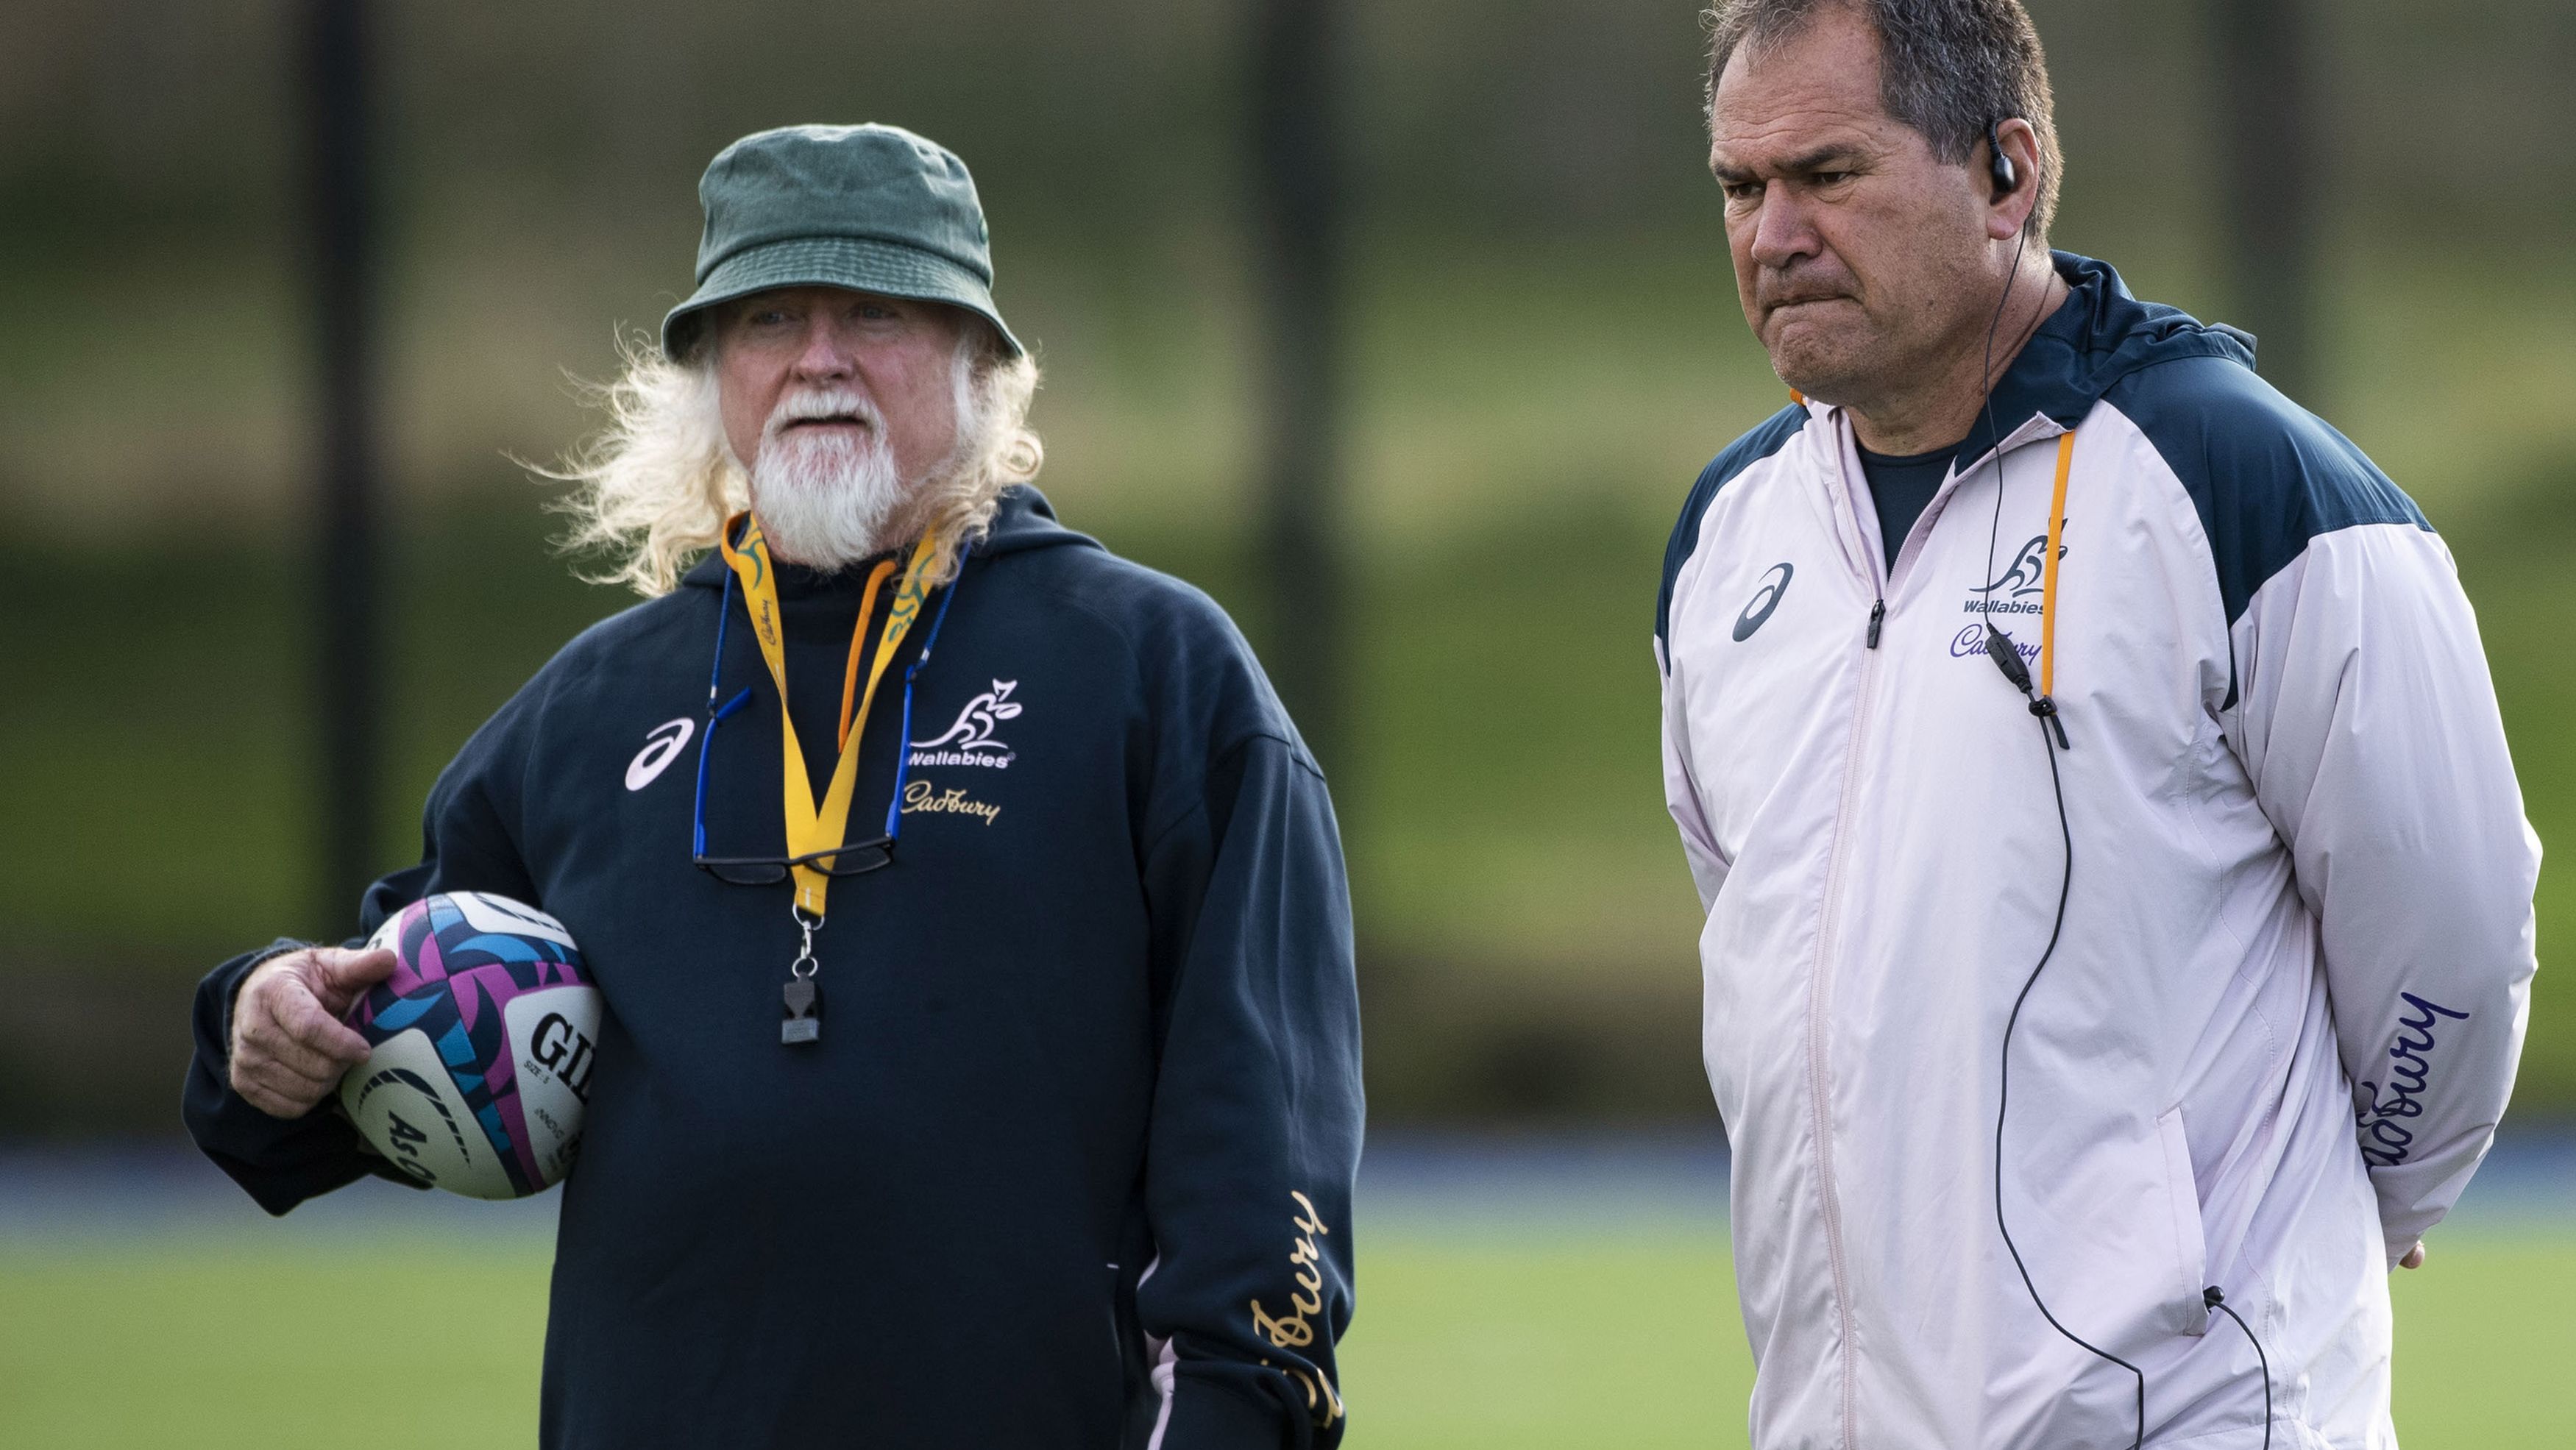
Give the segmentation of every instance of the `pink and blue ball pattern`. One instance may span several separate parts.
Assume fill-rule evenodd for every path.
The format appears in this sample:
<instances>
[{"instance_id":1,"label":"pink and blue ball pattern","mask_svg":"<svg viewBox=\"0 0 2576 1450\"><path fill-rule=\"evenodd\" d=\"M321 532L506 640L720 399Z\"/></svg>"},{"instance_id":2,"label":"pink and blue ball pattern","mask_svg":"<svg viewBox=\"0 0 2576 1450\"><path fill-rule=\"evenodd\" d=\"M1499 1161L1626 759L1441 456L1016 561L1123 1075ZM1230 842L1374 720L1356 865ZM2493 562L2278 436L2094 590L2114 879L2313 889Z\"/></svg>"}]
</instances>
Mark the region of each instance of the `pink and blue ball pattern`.
<instances>
[{"instance_id":1,"label":"pink and blue ball pattern","mask_svg":"<svg viewBox=\"0 0 2576 1450\"><path fill-rule=\"evenodd\" d=\"M446 896L436 894L404 908L399 920L395 971L354 1005L349 1020L373 1046L405 1030L420 1029L432 1040L459 1096L479 1122L517 1193L524 1195L545 1187L521 1108L502 1009L513 997L538 988L589 984L579 949L541 936L491 930L471 922Z\"/></svg>"}]
</instances>

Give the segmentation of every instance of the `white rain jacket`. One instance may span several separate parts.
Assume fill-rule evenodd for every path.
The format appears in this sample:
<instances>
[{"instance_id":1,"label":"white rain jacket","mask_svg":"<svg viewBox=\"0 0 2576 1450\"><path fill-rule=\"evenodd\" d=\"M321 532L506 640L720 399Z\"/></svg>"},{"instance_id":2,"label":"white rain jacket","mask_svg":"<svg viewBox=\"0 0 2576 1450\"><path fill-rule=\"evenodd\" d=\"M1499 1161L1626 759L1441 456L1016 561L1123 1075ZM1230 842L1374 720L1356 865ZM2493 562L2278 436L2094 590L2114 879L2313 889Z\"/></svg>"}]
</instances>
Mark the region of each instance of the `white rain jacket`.
<instances>
[{"instance_id":1,"label":"white rain jacket","mask_svg":"<svg viewBox=\"0 0 2576 1450\"><path fill-rule=\"evenodd\" d=\"M1705 906L1703 1058L1734 1148L1731 1211L1741 1306L1759 1371L1749 1419L1756 1450L2068 1450L2131 1445L2137 1381L2053 1332L2021 1281L1997 1225L1999 1051L2015 1000L2049 940L2067 857L2040 722L1981 646L1985 611L2039 674L2047 534L2061 435L2073 430L2054 606L2054 691L2071 747L2058 755L2072 860L2063 935L2013 1029L2001 1203L2035 1289L2066 1328L2143 1371L2147 1443L2231 1450L2262 1445L2263 1384L2247 1338L2203 1301L2217 1285L2271 1360L2275 1447L2391 1447L2389 1267L2447 1212L2484 1154L2508 1096L2526 1021L2537 863L2473 617L2444 542L2356 446L2256 378L2243 336L2134 299L2107 265L2058 253L2073 296L2034 336L1995 392L2002 483L1984 422L1900 549L1885 559L1846 416L1815 403L1787 409L1731 446L1701 475L1670 546L1658 619L1667 797Z\"/></svg>"}]
</instances>

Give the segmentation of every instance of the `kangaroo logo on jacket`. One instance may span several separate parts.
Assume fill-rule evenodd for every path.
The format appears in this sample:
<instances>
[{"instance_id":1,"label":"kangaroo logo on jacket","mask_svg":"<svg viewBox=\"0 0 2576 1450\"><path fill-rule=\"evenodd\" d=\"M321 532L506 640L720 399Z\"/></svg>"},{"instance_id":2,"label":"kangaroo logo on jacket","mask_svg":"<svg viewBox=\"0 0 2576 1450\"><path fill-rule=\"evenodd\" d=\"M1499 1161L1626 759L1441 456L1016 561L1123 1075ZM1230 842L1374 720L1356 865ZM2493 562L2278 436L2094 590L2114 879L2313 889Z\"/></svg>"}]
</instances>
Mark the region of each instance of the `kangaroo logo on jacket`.
<instances>
[{"instance_id":1,"label":"kangaroo logo on jacket","mask_svg":"<svg viewBox=\"0 0 2576 1450\"><path fill-rule=\"evenodd\" d=\"M1786 561L1773 565L1765 574L1763 582L1734 625L1732 638L1741 643L1762 627L1777 607L1794 575L1794 566Z\"/></svg>"},{"instance_id":2,"label":"kangaroo logo on jacket","mask_svg":"<svg viewBox=\"0 0 2576 1450\"><path fill-rule=\"evenodd\" d=\"M1965 612L1980 614L2041 614L2043 605L2026 597L2044 593L2047 535L2043 532L2029 539L1995 578L1982 585L1973 587L1963 607ZM2062 536L2057 555L2062 559L2068 551Z\"/></svg>"},{"instance_id":3,"label":"kangaroo logo on jacket","mask_svg":"<svg viewBox=\"0 0 2576 1450\"><path fill-rule=\"evenodd\" d=\"M975 696L965 704L948 730L932 739L910 741L912 767L963 765L1007 768L1017 753L995 735L1000 722L1018 718L1024 706L1010 698L1018 682L994 679L991 689Z\"/></svg>"}]
</instances>

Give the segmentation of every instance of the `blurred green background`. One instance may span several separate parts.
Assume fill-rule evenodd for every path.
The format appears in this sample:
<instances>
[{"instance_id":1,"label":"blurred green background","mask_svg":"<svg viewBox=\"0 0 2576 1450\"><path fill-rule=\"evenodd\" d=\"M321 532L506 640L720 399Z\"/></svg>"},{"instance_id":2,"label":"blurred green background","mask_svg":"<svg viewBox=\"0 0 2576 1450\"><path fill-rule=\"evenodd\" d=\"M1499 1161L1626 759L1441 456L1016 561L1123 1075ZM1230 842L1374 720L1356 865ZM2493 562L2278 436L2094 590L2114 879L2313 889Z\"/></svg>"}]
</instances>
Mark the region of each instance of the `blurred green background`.
<instances>
[{"instance_id":1,"label":"blurred green background","mask_svg":"<svg viewBox=\"0 0 2576 1450\"><path fill-rule=\"evenodd\" d=\"M1661 803L1649 626L1664 535L1698 466L1783 397L1737 312L1698 115L1700 28L1694 0L1351 0L1343 90L1354 189L1344 372L1349 716L1331 759L1359 925L1375 1125L1715 1128L1697 1058L1696 905ZM466 734L578 627L631 601L570 579L538 486L513 460L554 458L591 426L567 380L608 376L619 331L649 327L689 285L699 168L734 135L790 120L895 120L951 144L974 166L994 229L1001 305L1044 361L1045 488L1071 524L1208 587L1268 646L1299 622L1265 617L1255 552L1259 381L1245 158L1245 6L1154 1L401 3L381 6L390 704L381 865L409 860L423 791ZM270 0L34 0L0 20L0 1089L0 1146L173 1134L190 986L217 959L280 934L338 934L315 903L311 374L292 69L295 7ZM2533 820L2546 841L2576 822L2576 649L2576 11L2572 0L2310 5L2320 239L2308 402L2368 449L2444 529L2477 606ZM1743 1368L1720 1242L1702 1229L1639 1242L1570 1230L1526 1250L1394 1237L1352 1351L1355 1407L1370 1375L1431 1389L1387 1412L1384 1443L1576 1443L1525 1394L1551 1365L1567 1405L1640 1404L1631 1443L1738 1443ZM2068 165L2056 242L2119 264L2137 293L2241 321L2214 171L2226 142L2207 5L2030 0L2049 50ZM2478 1259L2400 1299L2443 1367L2576 1353L2565 1323L2507 1308L2511 1284L2576 1286L2565 1234ZM104 1343L216 1296L175 1249L36 1259L0 1253L0 1298L46 1306L60 1344ZM2514 1112L2518 1124L2576 1116L2576 1021L2544 970ZM2410 1444L2549 1444L2436 1397L2400 1386ZM50 1381L27 1315L0 1314L0 1401ZM2544 962L2576 896L2563 856L2540 887ZM544 1249L496 1272L533 1314ZM1465 1431L1479 1405L1512 1409L1525 1439Z\"/></svg>"},{"instance_id":2,"label":"blurred green background","mask_svg":"<svg viewBox=\"0 0 2576 1450\"><path fill-rule=\"evenodd\" d=\"M1379 0L1345 7L1353 241L1347 308L1348 719L1329 768L1347 834L1368 998L1371 1107L1380 1121L1706 1117L1696 1044L1695 903L1661 804L1649 630L1661 544L1697 466L1783 399L1736 307L1697 115L1700 33L1692 0ZM1045 361L1046 488L1072 524L1209 587L1275 648L1254 566L1257 317L1247 235L1245 8L1150 1L698 5L382 5L390 681L381 865L409 860L425 785L470 730L580 625L631 601L569 579L539 487L511 460L554 458L589 427L566 378L608 376L618 329L650 326L688 285L703 161L735 134L792 119L895 119L955 145L976 169L996 236L1000 300ZM264 0L56 0L0 24L0 584L9 682L0 695L0 994L33 1030L0 1034L0 1132L167 1131L188 985L218 958L278 934L345 931L315 906L311 396L292 64L295 8ZM2310 8L2321 237L2310 402L2367 448L2449 534L2480 612L2533 818L2546 839L2576 817L2576 572L2576 87L2576 4L2343 2ZM2224 148L2205 6L2038 0L2068 159L2058 244L2115 261L2141 294L2240 321L2214 175ZM2576 1026L2543 973L2517 1112L2576 1109ZM2541 888L2544 958L2572 879L2553 859Z\"/></svg>"}]
</instances>

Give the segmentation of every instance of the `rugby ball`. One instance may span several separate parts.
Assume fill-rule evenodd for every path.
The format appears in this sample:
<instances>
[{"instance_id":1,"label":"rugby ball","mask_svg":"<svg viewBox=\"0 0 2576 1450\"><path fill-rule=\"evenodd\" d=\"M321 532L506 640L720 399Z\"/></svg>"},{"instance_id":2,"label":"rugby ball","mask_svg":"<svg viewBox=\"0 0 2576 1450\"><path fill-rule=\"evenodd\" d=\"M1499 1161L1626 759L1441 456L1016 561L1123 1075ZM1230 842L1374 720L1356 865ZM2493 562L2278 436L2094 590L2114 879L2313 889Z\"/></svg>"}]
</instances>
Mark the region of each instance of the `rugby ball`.
<instances>
[{"instance_id":1,"label":"rugby ball","mask_svg":"<svg viewBox=\"0 0 2576 1450\"><path fill-rule=\"evenodd\" d=\"M544 1191L569 1172L577 1151L595 1059L601 1001L570 935L554 917L508 898L478 891L427 896L388 919L367 944L396 952L393 974L354 1003L346 1019L370 1043L370 1057L348 1070L339 1087L340 1102L356 1128L398 1171L420 1183L479 1199L513 1199Z\"/></svg>"}]
</instances>

